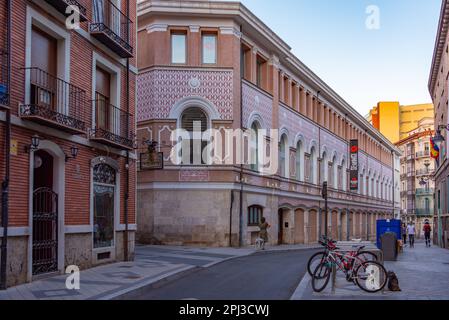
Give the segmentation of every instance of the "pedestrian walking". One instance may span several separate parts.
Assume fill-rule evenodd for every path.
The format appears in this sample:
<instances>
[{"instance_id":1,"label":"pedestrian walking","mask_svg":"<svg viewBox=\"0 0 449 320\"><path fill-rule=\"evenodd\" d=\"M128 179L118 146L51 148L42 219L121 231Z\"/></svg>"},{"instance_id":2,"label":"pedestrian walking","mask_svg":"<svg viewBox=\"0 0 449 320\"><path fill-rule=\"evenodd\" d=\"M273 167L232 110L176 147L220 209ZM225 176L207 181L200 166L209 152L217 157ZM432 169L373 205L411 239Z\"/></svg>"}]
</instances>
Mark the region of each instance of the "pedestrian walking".
<instances>
[{"instance_id":1,"label":"pedestrian walking","mask_svg":"<svg viewBox=\"0 0 449 320\"><path fill-rule=\"evenodd\" d=\"M403 223L402 226L401 230L404 247L407 243L407 227L405 223Z\"/></svg>"},{"instance_id":2,"label":"pedestrian walking","mask_svg":"<svg viewBox=\"0 0 449 320\"><path fill-rule=\"evenodd\" d=\"M409 240L410 248L414 248L415 234L416 233L415 226L413 222L412 222L408 224L407 231L409 238Z\"/></svg>"},{"instance_id":3,"label":"pedestrian walking","mask_svg":"<svg viewBox=\"0 0 449 320\"><path fill-rule=\"evenodd\" d=\"M268 230L271 226L267 223L265 217L261 217L261 222L259 226L260 230L259 236L263 241L262 246L262 250L265 250L265 243L269 242L268 241Z\"/></svg>"},{"instance_id":4,"label":"pedestrian walking","mask_svg":"<svg viewBox=\"0 0 449 320\"><path fill-rule=\"evenodd\" d=\"M426 247L431 247L431 233L432 229L430 225L429 221L426 220L425 224L423 228L424 234L425 235Z\"/></svg>"}]
</instances>

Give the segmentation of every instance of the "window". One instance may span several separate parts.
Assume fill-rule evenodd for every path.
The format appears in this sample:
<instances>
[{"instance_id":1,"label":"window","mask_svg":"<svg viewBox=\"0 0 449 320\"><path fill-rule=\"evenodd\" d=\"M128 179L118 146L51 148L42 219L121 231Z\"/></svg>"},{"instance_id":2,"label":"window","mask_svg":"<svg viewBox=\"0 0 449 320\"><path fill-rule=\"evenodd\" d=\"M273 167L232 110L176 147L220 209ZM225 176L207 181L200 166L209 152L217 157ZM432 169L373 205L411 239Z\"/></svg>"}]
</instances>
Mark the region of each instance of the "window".
<instances>
[{"instance_id":1,"label":"window","mask_svg":"<svg viewBox=\"0 0 449 320\"><path fill-rule=\"evenodd\" d=\"M317 159L317 155L315 147L312 147L311 150L309 163L308 168L309 176L309 180L308 182L315 184L317 184L317 164L318 160Z\"/></svg>"},{"instance_id":2,"label":"window","mask_svg":"<svg viewBox=\"0 0 449 320\"><path fill-rule=\"evenodd\" d=\"M175 64L186 64L187 59L186 58L186 34L178 33L174 33L171 35L171 39L172 63Z\"/></svg>"},{"instance_id":3,"label":"window","mask_svg":"<svg viewBox=\"0 0 449 320\"><path fill-rule=\"evenodd\" d=\"M105 248L114 246L114 227L115 199L116 177L116 172L113 168L106 164L99 164L94 167L93 171L94 187L93 185L94 197L93 203L94 217L94 248Z\"/></svg>"},{"instance_id":4,"label":"window","mask_svg":"<svg viewBox=\"0 0 449 320\"><path fill-rule=\"evenodd\" d=\"M258 137L259 131L259 127L258 125L255 121L252 125L251 130L251 153L250 157L251 165L251 170L255 171L259 171L259 164L260 164L258 151L259 153L259 135Z\"/></svg>"},{"instance_id":5,"label":"window","mask_svg":"<svg viewBox=\"0 0 449 320\"><path fill-rule=\"evenodd\" d=\"M282 177L288 178L288 157L287 152L289 152L287 143L287 139L285 135L283 135L281 139L280 150L280 157L279 155L280 163L280 173Z\"/></svg>"},{"instance_id":6,"label":"window","mask_svg":"<svg viewBox=\"0 0 449 320\"><path fill-rule=\"evenodd\" d=\"M182 160L183 164L189 164L200 165L206 163L203 158L203 152L206 147L208 143L207 141L197 141L194 131L198 131L200 140L202 135L207 129L207 117L203 111L199 108L193 107L184 111L181 118L181 123L182 129L186 130L189 133L190 137L189 141L183 141L182 150ZM189 152L184 152L187 150Z\"/></svg>"},{"instance_id":7,"label":"window","mask_svg":"<svg viewBox=\"0 0 449 320\"><path fill-rule=\"evenodd\" d=\"M257 86L265 90L267 89L267 62L265 59L258 55L257 58L257 77L256 82L257 80Z\"/></svg>"},{"instance_id":8,"label":"window","mask_svg":"<svg viewBox=\"0 0 449 320\"><path fill-rule=\"evenodd\" d=\"M246 79L244 80L250 81L251 79L251 51L249 47L243 44L242 43L241 50L241 78Z\"/></svg>"},{"instance_id":9,"label":"window","mask_svg":"<svg viewBox=\"0 0 449 320\"><path fill-rule=\"evenodd\" d=\"M203 34L202 39L202 63L205 64L216 64L217 62L217 36L216 34L212 34L208 33L210 34Z\"/></svg>"},{"instance_id":10,"label":"window","mask_svg":"<svg viewBox=\"0 0 449 320\"><path fill-rule=\"evenodd\" d=\"M259 206L252 206L248 208L248 226L259 226L261 219L263 215L263 208Z\"/></svg>"},{"instance_id":11,"label":"window","mask_svg":"<svg viewBox=\"0 0 449 320\"><path fill-rule=\"evenodd\" d=\"M301 163L302 159L301 152L301 144L300 140L297 144L296 157L296 178L299 182L301 179Z\"/></svg>"}]
</instances>

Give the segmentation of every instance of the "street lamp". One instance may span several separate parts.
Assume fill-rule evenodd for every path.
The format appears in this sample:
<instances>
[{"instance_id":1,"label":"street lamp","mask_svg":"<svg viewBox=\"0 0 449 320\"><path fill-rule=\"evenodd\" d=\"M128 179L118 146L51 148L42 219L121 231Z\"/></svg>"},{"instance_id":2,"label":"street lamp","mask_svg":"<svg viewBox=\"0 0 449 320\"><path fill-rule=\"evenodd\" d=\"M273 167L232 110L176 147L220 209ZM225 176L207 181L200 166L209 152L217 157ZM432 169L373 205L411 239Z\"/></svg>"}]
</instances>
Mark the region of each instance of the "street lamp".
<instances>
[{"instance_id":1,"label":"street lamp","mask_svg":"<svg viewBox=\"0 0 449 320\"><path fill-rule=\"evenodd\" d=\"M39 149L40 141L40 137L36 134L32 136L31 140L31 144L27 146L25 146L25 152L29 153L32 152L36 151Z\"/></svg>"},{"instance_id":2,"label":"street lamp","mask_svg":"<svg viewBox=\"0 0 449 320\"><path fill-rule=\"evenodd\" d=\"M66 162L67 162L72 159L76 159L79 151L78 147L74 146L72 146L71 149L71 155L66 155L66 160L65 158Z\"/></svg>"}]
</instances>

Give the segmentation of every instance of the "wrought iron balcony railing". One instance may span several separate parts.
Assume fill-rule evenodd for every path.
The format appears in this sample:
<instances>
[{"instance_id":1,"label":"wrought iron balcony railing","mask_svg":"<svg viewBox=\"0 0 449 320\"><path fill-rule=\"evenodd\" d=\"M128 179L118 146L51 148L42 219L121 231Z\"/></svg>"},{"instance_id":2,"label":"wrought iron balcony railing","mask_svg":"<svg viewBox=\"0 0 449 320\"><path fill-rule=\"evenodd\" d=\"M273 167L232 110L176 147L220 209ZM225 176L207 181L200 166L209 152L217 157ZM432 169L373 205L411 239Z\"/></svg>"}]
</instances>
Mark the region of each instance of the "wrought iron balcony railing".
<instances>
[{"instance_id":1,"label":"wrought iron balcony railing","mask_svg":"<svg viewBox=\"0 0 449 320\"><path fill-rule=\"evenodd\" d=\"M8 53L5 51L0 49L0 106L4 106L5 107L9 106L8 87Z\"/></svg>"},{"instance_id":2,"label":"wrought iron balcony railing","mask_svg":"<svg viewBox=\"0 0 449 320\"><path fill-rule=\"evenodd\" d=\"M415 211L415 215L418 216L425 217L429 217L433 216L434 212L433 208L429 207L430 208L416 208Z\"/></svg>"},{"instance_id":3,"label":"wrought iron balcony railing","mask_svg":"<svg viewBox=\"0 0 449 320\"><path fill-rule=\"evenodd\" d=\"M133 56L133 45L132 47L133 39L132 30L133 24L129 17L123 13L109 0L92 0L93 8L93 14L92 21L89 28L91 34L101 42L115 52L122 58L129 58Z\"/></svg>"},{"instance_id":4,"label":"wrought iron balcony railing","mask_svg":"<svg viewBox=\"0 0 449 320\"><path fill-rule=\"evenodd\" d=\"M431 169L433 170L424 169L420 169L416 171L416 176L430 176L434 174L435 172L435 170Z\"/></svg>"},{"instance_id":5,"label":"wrought iron balcony railing","mask_svg":"<svg viewBox=\"0 0 449 320\"><path fill-rule=\"evenodd\" d=\"M51 5L58 11L62 14L66 16L69 16L72 11L70 9L69 13L67 13L67 9L70 5L71 6L80 13L80 21L82 22L87 21L87 11L85 7L78 2L80 1L74 0L44 0Z\"/></svg>"},{"instance_id":6,"label":"wrought iron balcony railing","mask_svg":"<svg viewBox=\"0 0 449 320\"><path fill-rule=\"evenodd\" d=\"M89 136L91 140L118 148L132 150L134 146L133 119L132 115L110 104L104 100L93 100L94 110L95 110L92 129L89 130Z\"/></svg>"},{"instance_id":7,"label":"wrought iron balcony railing","mask_svg":"<svg viewBox=\"0 0 449 320\"><path fill-rule=\"evenodd\" d=\"M434 188L417 188L415 193L417 196L424 195L433 195L435 191Z\"/></svg>"},{"instance_id":8,"label":"wrought iron balcony railing","mask_svg":"<svg viewBox=\"0 0 449 320\"><path fill-rule=\"evenodd\" d=\"M416 158L429 157L430 157L430 150L424 150L426 151L422 151L416 152Z\"/></svg>"},{"instance_id":9,"label":"wrought iron balcony railing","mask_svg":"<svg viewBox=\"0 0 449 320\"><path fill-rule=\"evenodd\" d=\"M30 91L29 102L20 106L20 118L32 121L68 132L72 134L84 134L86 131L86 95L85 91L38 68L24 68Z\"/></svg>"}]
</instances>

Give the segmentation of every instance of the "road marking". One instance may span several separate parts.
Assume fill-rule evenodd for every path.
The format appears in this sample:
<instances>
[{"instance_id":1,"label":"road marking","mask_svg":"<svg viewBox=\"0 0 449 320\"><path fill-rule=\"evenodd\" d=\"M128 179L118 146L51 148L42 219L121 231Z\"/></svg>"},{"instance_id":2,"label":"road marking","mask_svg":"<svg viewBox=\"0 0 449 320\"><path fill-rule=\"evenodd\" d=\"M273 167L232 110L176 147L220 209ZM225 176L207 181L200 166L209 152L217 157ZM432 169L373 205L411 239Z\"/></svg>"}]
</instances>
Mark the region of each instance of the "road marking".
<instances>
[{"instance_id":1,"label":"road marking","mask_svg":"<svg viewBox=\"0 0 449 320\"><path fill-rule=\"evenodd\" d=\"M293 294L290 299L291 300L302 300L305 293L311 280L311 278L307 271L306 272L304 276Z\"/></svg>"}]
</instances>

